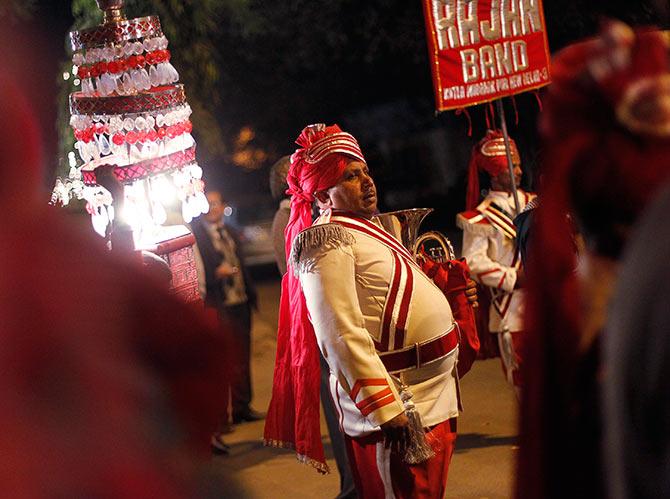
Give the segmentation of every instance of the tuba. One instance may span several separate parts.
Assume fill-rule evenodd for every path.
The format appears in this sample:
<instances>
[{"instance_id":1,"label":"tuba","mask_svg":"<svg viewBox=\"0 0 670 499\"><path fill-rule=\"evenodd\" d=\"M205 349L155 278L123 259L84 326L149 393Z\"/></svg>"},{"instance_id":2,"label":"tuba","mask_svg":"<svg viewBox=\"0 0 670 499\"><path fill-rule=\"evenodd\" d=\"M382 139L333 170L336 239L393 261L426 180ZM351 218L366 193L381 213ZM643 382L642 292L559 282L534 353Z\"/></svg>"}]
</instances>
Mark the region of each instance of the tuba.
<instances>
[{"instance_id":1,"label":"tuba","mask_svg":"<svg viewBox=\"0 0 670 499\"><path fill-rule=\"evenodd\" d=\"M420 225L426 216L435 210L431 208L412 208L379 214L374 217L383 228L397 239L413 254L416 259L420 259L425 254L431 259L439 263L445 262L456 258L452 243L441 233L437 231L431 231L418 235Z\"/></svg>"}]
</instances>

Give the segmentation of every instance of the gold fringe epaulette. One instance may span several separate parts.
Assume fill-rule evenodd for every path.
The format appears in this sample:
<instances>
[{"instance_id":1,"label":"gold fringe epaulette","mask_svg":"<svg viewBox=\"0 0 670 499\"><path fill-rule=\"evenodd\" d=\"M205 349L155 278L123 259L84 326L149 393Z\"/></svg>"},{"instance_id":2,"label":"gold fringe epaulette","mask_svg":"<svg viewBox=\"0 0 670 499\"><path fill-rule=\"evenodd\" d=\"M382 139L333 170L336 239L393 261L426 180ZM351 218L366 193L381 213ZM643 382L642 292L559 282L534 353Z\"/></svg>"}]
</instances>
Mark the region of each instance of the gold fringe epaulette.
<instances>
[{"instance_id":1,"label":"gold fringe epaulette","mask_svg":"<svg viewBox=\"0 0 670 499\"><path fill-rule=\"evenodd\" d=\"M311 466L316 469L320 473L325 474L329 474L330 472L329 466L325 462L323 463L312 459L305 455L299 454L296 451L296 456L297 460L303 464ZM295 450L295 446L291 442L287 442L271 439L264 439L263 442L265 447L270 447L286 449L291 449Z\"/></svg>"},{"instance_id":2,"label":"gold fringe epaulette","mask_svg":"<svg viewBox=\"0 0 670 499\"><path fill-rule=\"evenodd\" d=\"M294 239L289 260L294 268L298 269L301 259L301 255L306 251L311 251L317 249L327 250L342 246L351 246L355 241L354 236L339 224L332 223L315 225L299 233Z\"/></svg>"}]
</instances>

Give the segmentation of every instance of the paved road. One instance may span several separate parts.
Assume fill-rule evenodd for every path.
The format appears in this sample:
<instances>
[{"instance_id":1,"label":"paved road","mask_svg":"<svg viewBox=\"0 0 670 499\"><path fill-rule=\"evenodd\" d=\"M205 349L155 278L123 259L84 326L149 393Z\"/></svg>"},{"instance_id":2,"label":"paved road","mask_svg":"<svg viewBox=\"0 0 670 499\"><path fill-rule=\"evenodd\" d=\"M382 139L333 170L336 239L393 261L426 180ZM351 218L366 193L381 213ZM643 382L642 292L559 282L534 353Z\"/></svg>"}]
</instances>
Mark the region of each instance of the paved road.
<instances>
[{"instance_id":1,"label":"paved road","mask_svg":"<svg viewBox=\"0 0 670 499\"><path fill-rule=\"evenodd\" d=\"M504 381L498 359L477 362L462 381L464 411L459 419L457 447L451 465L447 491L447 499L505 499L511 497L516 428L516 404L512 390ZM202 496L258 499L275 498L335 498L340 487L337 472L323 476L296 461L292 452L262 447L263 422L240 424L234 433L225 438L232 446L231 456L213 458L208 471L226 482L225 490L211 490ZM272 376L276 345L275 337L279 291L279 280L265 280L259 284L260 311L254 315L253 338L253 359L254 407L265 412L270 399ZM324 422L322 427L327 456L331 456ZM330 460L331 469L336 470L334 461Z\"/></svg>"}]
</instances>

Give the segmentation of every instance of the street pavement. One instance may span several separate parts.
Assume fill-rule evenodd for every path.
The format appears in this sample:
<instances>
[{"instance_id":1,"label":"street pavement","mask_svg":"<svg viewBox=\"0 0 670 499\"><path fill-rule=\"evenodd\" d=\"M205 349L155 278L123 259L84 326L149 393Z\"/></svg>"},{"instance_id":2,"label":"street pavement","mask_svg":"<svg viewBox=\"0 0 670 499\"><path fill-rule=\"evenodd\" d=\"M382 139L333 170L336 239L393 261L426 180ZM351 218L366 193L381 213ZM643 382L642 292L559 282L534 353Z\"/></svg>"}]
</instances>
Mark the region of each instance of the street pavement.
<instances>
[{"instance_id":1,"label":"street pavement","mask_svg":"<svg viewBox=\"0 0 670 499\"><path fill-rule=\"evenodd\" d=\"M458 436L449 474L446 498L451 499L506 499L512 497L516 436L516 403L513 390L505 383L498 358L475 362L471 371L460 381L464 410L458 421ZM203 491L202 496L258 499L281 498L309 499L318 498L334 499L339 491L339 479L330 448L325 422L321 424L324 444L332 474L321 475L311 468L298 462L292 451L262 447L263 421L237 425L234 432L224 438L231 446L230 456L213 457L206 470L218 483L215 490ZM252 404L255 409L265 412L269 404L276 347L276 329L279 298L279 279L267 278L258 284L260 310L254 314L252 364L254 399Z\"/></svg>"}]
</instances>

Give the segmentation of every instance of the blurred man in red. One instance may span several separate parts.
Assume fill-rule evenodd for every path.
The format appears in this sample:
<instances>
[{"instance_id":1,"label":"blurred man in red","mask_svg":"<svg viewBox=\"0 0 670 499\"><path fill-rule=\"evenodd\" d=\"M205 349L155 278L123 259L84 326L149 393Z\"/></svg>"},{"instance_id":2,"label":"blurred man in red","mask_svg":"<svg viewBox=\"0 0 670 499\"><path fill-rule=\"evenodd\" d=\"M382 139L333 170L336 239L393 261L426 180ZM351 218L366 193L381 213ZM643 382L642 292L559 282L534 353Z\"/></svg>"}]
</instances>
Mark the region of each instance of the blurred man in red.
<instances>
[{"instance_id":1,"label":"blurred man in red","mask_svg":"<svg viewBox=\"0 0 670 499\"><path fill-rule=\"evenodd\" d=\"M41 192L41 144L32 108L15 82L11 64L4 64L0 82L0 172L0 215L3 219L0 252L0 400L0 496L13 498L66 497L136 498L145 497L194 497L193 476L199 450L205 450L221 406L209 396L220 385L222 344L201 316L169 294L164 284L144 275L138 263L109 253L94 232L84 233L64 213L46 205L47 196ZM21 68L21 77L27 76L25 63Z\"/></svg>"},{"instance_id":2,"label":"blurred man in red","mask_svg":"<svg viewBox=\"0 0 670 499\"><path fill-rule=\"evenodd\" d=\"M529 256L528 351L521 414L518 498L610 497L606 487L632 477L640 487L631 497L666 497L663 493L641 494L649 485L667 482L667 472L651 466L641 472L606 479L602 441L603 413L601 409L602 386L619 362L603 363L601 347L605 325L612 312L612 294L618 282L622 252L647 205L670 175L670 61L667 42L659 32L646 29L635 31L623 24L610 22L596 38L569 46L555 56L552 71L553 82L546 92L540 125L544 150L542 202L538 209ZM619 436L634 439L636 445L607 450L608 458L618 450L634 460L639 455L652 456L638 445L646 440L652 448L662 444L665 433L647 422L658 420L650 412L619 428ZM573 237L577 226L585 244L582 252L576 255ZM648 341L637 328L630 333L640 344ZM646 411L641 407L621 407L619 416L630 410L638 414ZM626 358L633 350L614 351L617 361ZM648 367L654 371L659 357L655 358ZM667 400L667 387L659 398ZM640 395L650 386L640 386Z\"/></svg>"}]
</instances>

